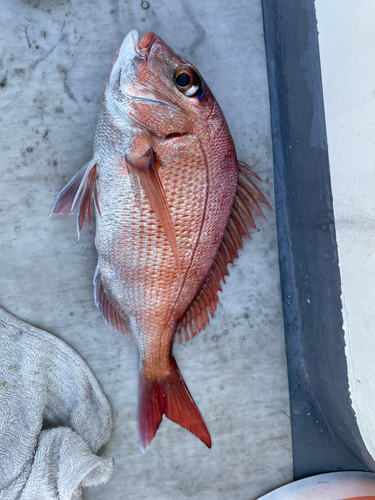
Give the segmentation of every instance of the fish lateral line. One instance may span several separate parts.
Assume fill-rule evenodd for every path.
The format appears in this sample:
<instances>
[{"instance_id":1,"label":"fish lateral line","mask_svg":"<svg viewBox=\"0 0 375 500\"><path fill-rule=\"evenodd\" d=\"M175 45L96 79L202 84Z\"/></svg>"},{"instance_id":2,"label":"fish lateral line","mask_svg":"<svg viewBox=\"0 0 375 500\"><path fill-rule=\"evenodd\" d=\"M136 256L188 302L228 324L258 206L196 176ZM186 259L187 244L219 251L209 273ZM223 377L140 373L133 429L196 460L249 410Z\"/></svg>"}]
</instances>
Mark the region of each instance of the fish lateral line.
<instances>
[{"instance_id":1,"label":"fish lateral line","mask_svg":"<svg viewBox=\"0 0 375 500\"><path fill-rule=\"evenodd\" d=\"M215 259L204 283L180 320L178 324L175 336L179 343L192 339L206 327L210 320L209 312L212 318L219 302L218 293L221 289L220 281L225 282L225 276L230 275L227 267L229 263L233 263L234 259L238 258L238 249L243 248L242 239L246 237L251 239L252 232L259 231L253 218L254 214L267 220L258 203L263 203L272 210L272 206L250 178L250 176L262 181L252 170L250 166L239 160L238 165L238 180L237 190L232 209L223 238L217 252Z\"/></svg>"}]
</instances>

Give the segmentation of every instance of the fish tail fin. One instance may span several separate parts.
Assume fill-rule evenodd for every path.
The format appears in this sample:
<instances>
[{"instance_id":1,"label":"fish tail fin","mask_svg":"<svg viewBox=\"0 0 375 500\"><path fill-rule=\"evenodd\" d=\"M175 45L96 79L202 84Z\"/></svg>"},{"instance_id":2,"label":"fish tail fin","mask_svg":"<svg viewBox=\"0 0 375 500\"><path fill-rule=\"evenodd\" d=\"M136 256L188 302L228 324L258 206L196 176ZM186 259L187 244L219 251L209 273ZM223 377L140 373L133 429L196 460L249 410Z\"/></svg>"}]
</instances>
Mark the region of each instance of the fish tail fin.
<instances>
[{"instance_id":1,"label":"fish tail fin","mask_svg":"<svg viewBox=\"0 0 375 500\"><path fill-rule=\"evenodd\" d=\"M173 357L171 359L170 374L161 380L149 380L142 370L140 376L139 399L138 421L139 429L139 442L142 453L146 452L161 422L163 413L168 418L191 432L211 449L211 438L202 416L191 395L182 377L176 362Z\"/></svg>"}]
</instances>

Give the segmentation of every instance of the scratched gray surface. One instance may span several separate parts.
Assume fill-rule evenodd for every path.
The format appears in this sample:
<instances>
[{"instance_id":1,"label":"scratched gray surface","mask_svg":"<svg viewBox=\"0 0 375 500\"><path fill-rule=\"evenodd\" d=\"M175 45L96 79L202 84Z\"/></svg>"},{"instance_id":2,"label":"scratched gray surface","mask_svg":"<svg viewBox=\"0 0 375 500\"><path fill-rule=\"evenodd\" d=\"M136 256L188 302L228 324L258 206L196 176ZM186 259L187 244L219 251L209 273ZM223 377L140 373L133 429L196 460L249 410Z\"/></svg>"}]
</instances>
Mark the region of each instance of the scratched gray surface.
<instances>
[{"instance_id":1,"label":"scratched gray surface","mask_svg":"<svg viewBox=\"0 0 375 500\"><path fill-rule=\"evenodd\" d=\"M269 223L259 220L260 231L245 246L220 297L221 303L214 318L204 332L188 343L175 348L175 355L188 386L204 417L212 436L213 446L210 451L194 436L170 421L164 420L147 454L143 456L137 444L137 354L134 345L106 327L93 303L92 279L96 263L93 229L85 228L77 243L74 217L48 217L56 195L74 173L90 159L101 90L110 70L113 57L124 36L135 27L141 35L150 30L155 31L177 52L195 64L208 82L223 110L233 135L239 157L253 165L266 182L262 188L273 203L272 152L270 134L268 94L260 0L210 0L199 4L190 0L151 1L148 9L143 9L140 1L69 0L0 0L0 144L1 148L0 219L1 234L0 271L0 305L11 313L64 339L89 363L112 404L115 426L111 440L102 452L115 458L116 464L112 480L106 485L85 490L85 499L241 499L252 500L272 489L292 480L292 469L288 395L274 214L268 210Z\"/></svg>"}]
</instances>

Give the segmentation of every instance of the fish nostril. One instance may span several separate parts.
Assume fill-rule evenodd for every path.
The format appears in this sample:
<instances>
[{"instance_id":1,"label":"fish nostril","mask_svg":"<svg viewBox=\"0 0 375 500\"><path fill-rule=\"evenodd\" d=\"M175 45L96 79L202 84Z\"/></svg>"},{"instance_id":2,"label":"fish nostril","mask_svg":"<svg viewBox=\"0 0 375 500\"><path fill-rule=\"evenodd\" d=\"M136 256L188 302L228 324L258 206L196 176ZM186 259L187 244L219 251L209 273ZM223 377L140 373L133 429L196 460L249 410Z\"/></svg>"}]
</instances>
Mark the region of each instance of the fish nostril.
<instances>
[{"instance_id":1,"label":"fish nostril","mask_svg":"<svg viewBox=\"0 0 375 500\"><path fill-rule=\"evenodd\" d=\"M148 57L150 51L157 38L157 34L156 36L153 32L147 32L142 38L139 42L137 47L136 48L136 52L142 57Z\"/></svg>"}]
</instances>

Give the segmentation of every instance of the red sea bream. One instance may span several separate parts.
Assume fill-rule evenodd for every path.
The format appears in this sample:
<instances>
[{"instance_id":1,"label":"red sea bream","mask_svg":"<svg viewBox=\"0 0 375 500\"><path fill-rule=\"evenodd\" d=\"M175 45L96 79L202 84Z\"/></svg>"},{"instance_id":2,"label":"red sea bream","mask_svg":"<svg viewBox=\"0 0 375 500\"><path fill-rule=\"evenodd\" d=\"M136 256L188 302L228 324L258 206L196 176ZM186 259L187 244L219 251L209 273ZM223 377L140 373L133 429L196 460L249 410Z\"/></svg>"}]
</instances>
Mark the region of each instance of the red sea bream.
<instances>
[{"instance_id":1,"label":"red sea bream","mask_svg":"<svg viewBox=\"0 0 375 500\"><path fill-rule=\"evenodd\" d=\"M250 178L256 176L248 166L237 160L234 145L227 124L218 104L206 83L192 64L178 56L154 33L149 32L139 40L137 31L130 31L116 55L111 72L103 91L92 160L82 168L58 196L52 214L77 214L78 233L82 228L87 213L90 222L94 205L96 209L96 246L98 253L98 264L94 279L95 301L108 325L135 342L139 351L139 400L138 419L140 448L146 452L164 415L194 434L210 448L211 438L203 419L184 382L172 353L174 339L189 340L204 328L217 306L221 280L228 274L227 265L237 257L237 249L242 247L242 236L250 237L249 230L256 227L252 215L264 216L258 204L268 202Z\"/></svg>"}]
</instances>

